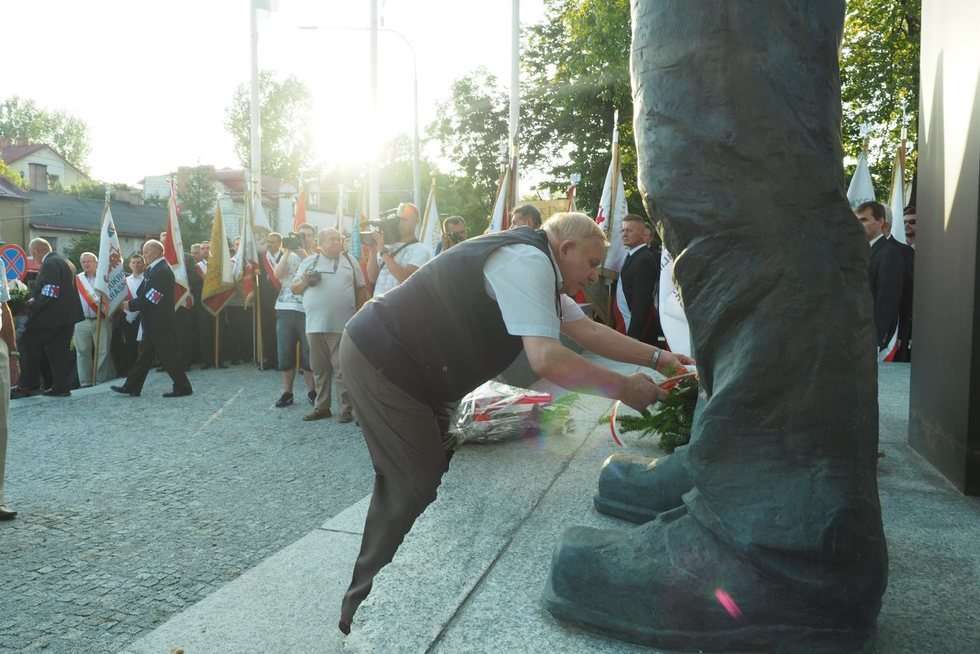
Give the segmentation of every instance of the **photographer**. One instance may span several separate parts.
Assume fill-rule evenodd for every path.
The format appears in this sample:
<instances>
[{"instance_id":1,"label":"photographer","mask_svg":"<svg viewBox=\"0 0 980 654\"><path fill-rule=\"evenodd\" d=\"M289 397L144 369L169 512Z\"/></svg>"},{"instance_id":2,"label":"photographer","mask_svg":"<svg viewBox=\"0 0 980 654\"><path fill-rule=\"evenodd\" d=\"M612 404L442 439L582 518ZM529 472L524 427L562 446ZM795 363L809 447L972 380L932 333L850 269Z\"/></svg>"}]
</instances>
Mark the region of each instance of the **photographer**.
<instances>
[{"instance_id":1,"label":"photographer","mask_svg":"<svg viewBox=\"0 0 980 654\"><path fill-rule=\"evenodd\" d=\"M364 244L368 250L367 276L370 281L375 284L374 297L378 297L402 283L427 261L431 258L432 254L428 247L416 240L416 228L419 218L418 208L412 203L399 204L397 219L389 219L393 223L397 220L397 242L386 245L386 241L394 236L395 229L384 224L381 230L373 233L373 238L364 240Z\"/></svg>"},{"instance_id":2,"label":"photographer","mask_svg":"<svg viewBox=\"0 0 980 654\"><path fill-rule=\"evenodd\" d=\"M462 242L467 239L467 232L464 219L460 216L450 216L443 221L442 226L442 238L440 242L437 246L434 254L437 255L453 246Z\"/></svg>"},{"instance_id":3,"label":"photographer","mask_svg":"<svg viewBox=\"0 0 980 654\"><path fill-rule=\"evenodd\" d=\"M354 420L348 394L342 378L339 363L339 345L345 325L355 313L358 303L358 290L363 291L366 286L360 266L343 250L343 238L336 229L322 229L319 234L319 252L305 259L300 265L291 285L293 292L301 297L306 314L306 330L316 387L316 399L314 410L303 420L312 421L331 417L331 383L335 373L340 398L340 413L337 422L346 423Z\"/></svg>"},{"instance_id":4,"label":"photographer","mask_svg":"<svg viewBox=\"0 0 980 654\"><path fill-rule=\"evenodd\" d=\"M300 352L299 366L305 380L308 391L307 395L311 405L315 400L314 382L309 360L309 345L306 337L305 312L302 296L294 294L290 283L298 271L302 260L297 251L303 251L301 239L298 234L292 233L281 239L281 249L279 246L280 236L276 233L269 233L269 248L273 250L282 250L274 269L274 275L281 285L275 305L277 356L278 369L282 372L282 393L275 405L278 409L293 405L293 388L297 364L297 344Z\"/></svg>"},{"instance_id":5,"label":"photographer","mask_svg":"<svg viewBox=\"0 0 980 654\"><path fill-rule=\"evenodd\" d=\"M553 215L543 230L515 229L470 239L434 259L403 284L368 303L349 321L341 341L341 362L347 387L374 465L376 481L351 582L343 601L339 628L347 634L356 609L369 592L376 573L389 562L416 519L433 499L451 454L444 449L452 408L464 395L500 373L524 350L535 373L561 386L620 400L639 411L667 394L642 372L626 376L587 360L560 344L563 333L590 351L611 359L667 371L694 361L634 340L587 318L570 296L595 282L606 252L604 232L591 218L578 212Z\"/></svg>"}]
</instances>

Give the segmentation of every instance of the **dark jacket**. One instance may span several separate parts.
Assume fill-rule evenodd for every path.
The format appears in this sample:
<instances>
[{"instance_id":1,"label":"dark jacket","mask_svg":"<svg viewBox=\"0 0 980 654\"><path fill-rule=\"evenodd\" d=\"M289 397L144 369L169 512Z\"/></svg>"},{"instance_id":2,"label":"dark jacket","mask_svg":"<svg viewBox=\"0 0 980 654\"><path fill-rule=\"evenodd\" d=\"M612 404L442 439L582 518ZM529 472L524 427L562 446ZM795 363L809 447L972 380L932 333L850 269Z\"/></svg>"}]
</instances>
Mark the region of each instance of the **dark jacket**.
<instances>
[{"instance_id":1,"label":"dark jacket","mask_svg":"<svg viewBox=\"0 0 980 654\"><path fill-rule=\"evenodd\" d=\"M660 262L658 254L649 247L644 246L628 257L621 270L619 281L623 286L624 295L632 317L627 333L631 337L649 343L655 343L658 333L658 322L654 306L654 297L657 292L660 273Z\"/></svg>"},{"instance_id":2,"label":"dark jacket","mask_svg":"<svg viewBox=\"0 0 980 654\"><path fill-rule=\"evenodd\" d=\"M886 236L881 238L872 246L870 256L869 276L874 308L873 312L878 349L886 348L897 329L906 273L906 259L899 244Z\"/></svg>"},{"instance_id":3,"label":"dark jacket","mask_svg":"<svg viewBox=\"0 0 980 654\"><path fill-rule=\"evenodd\" d=\"M904 267L902 295L900 300L898 330L898 338L906 348L911 339L912 333L912 324L914 277L914 260L915 250L911 246L895 241L903 255Z\"/></svg>"},{"instance_id":4,"label":"dark jacket","mask_svg":"<svg viewBox=\"0 0 980 654\"><path fill-rule=\"evenodd\" d=\"M75 279L66 259L52 251L44 258L32 292L31 310L27 323L27 328L40 329L56 328L75 324L83 319L83 313L75 283Z\"/></svg>"},{"instance_id":5,"label":"dark jacket","mask_svg":"<svg viewBox=\"0 0 980 654\"><path fill-rule=\"evenodd\" d=\"M145 339L154 341L154 345L174 341L175 291L175 279L172 271L166 261L161 258L145 273L143 282L137 292L137 297L129 301L130 311L139 311Z\"/></svg>"}]
</instances>

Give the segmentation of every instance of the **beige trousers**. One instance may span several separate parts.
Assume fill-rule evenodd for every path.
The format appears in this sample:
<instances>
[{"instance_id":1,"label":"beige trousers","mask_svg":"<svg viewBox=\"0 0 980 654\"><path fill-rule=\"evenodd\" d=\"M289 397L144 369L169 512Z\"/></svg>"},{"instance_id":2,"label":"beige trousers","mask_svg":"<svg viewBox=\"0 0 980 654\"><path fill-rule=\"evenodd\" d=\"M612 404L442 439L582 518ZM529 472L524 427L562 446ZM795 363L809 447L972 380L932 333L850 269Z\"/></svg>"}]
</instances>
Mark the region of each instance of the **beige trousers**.
<instances>
[{"instance_id":1,"label":"beige trousers","mask_svg":"<svg viewBox=\"0 0 980 654\"><path fill-rule=\"evenodd\" d=\"M8 345L0 338L0 506L4 506L4 489L5 465L7 442L8 420L10 393L10 379Z\"/></svg>"},{"instance_id":2,"label":"beige trousers","mask_svg":"<svg viewBox=\"0 0 980 654\"><path fill-rule=\"evenodd\" d=\"M314 411L323 412L331 408L332 392L332 381L335 376L340 402L340 409L342 413L351 410L349 395L341 372L340 359L340 349L341 333L308 333L310 365L314 376L316 396Z\"/></svg>"},{"instance_id":3,"label":"beige trousers","mask_svg":"<svg viewBox=\"0 0 980 654\"><path fill-rule=\"evenodd\" d=\"M74 340L76 352L76 363L80 386L88 386L92 384L92 371L97 325L97 320L84 319L74 325ZM109 355L109 347L111 340L112 322L104 319L99 330L99 353L96 383L101 383L112 378L112 367Z\"/></svg>"}]
</instances>

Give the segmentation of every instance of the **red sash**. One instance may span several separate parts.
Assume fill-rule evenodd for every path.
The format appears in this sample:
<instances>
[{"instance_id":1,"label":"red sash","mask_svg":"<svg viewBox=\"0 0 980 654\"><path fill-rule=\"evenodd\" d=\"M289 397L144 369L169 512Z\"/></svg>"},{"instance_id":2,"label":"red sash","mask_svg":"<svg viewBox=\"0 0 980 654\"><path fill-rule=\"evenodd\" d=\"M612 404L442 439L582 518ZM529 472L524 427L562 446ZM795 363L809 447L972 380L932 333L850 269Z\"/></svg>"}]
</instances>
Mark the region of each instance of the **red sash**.
<instances>
[{"instance_id":1,"label":"red sash","mask_svg":"<svg viewBox=\"0 0 980 654\"><path fill-rule=\"evenodd\" d=\"M277 293L281 290L282 284L275 274L274 270L276 265L267 251L263 259L263 266L267 278L273 287L276 289Z\"/></svg>"},{"instance_id":2,"label":"red sash","mask_svg":"<svg viewBox=\"0 0 980 654\"><path fill-rule=\"evenodd\" d=\"M85 286L85 284L80 277L85 273L79 273L75 278L75 285L81 298L97 315L101 313L104 318L105 314L100 308L100 303L95 300L89 293Z\"/></svg>"}]
</instances>

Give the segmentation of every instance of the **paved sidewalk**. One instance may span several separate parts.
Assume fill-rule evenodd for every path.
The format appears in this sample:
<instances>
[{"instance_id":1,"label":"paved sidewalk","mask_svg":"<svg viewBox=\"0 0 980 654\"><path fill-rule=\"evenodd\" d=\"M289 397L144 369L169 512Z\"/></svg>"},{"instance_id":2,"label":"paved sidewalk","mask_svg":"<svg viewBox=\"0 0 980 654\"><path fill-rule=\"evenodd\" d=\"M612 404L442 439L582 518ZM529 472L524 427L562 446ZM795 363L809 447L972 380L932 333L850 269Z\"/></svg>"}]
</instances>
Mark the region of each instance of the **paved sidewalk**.
<instances>
[{"instance_id":1,"label":"paved sidewalk","mask_svg":"<svg viewBox=\"0 0 980 654\"><path fill-rule=\"evenodd\" d=\"M12 522L0 523L0 651L115 652L303 536L371 491L371 464L358 428L329 420L307 423L300 418L311 409L303 394L295 406L278 410L272 407L279 394L279 373L238 365L229 369L190 372L195 394L189 398L161 399L170 384L165 374L152 373L140 399L113 394L106 385L74 392L71 398L33 398L11 402L6 498L21 515Z\"/></svg>"}]
</instances>

